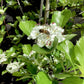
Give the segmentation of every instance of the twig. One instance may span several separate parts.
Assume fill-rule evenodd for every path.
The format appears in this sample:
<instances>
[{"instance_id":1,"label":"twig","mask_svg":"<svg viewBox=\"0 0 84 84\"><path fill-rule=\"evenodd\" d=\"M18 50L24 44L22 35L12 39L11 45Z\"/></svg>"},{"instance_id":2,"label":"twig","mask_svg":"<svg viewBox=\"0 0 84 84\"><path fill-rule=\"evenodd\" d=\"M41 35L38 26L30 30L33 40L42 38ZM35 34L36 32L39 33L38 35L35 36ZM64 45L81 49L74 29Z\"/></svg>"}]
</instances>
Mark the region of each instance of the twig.
<instances>
[{"instance_id":1,"label":"twig","mask_svg":"<svg viewBox=\"0 0 84 84\"><path fill-rule=\"evenodd\" d=\"M19 0L17 0L18 4L20 8L21 13L24 15L22 8L20 4Z\"/></svg>"},{"instance_id":2,"label":"twig","mask_svg":"<svg viewBox=\"0 0 84 84\"><path fill-rule=\"evenodd\" d=\"M49 0L46 0L46 5L44 18L44 23L46 23L48 16L49 18L49 13L50 5Z\"/></svg>"},{"instance_id":3,"label":"twig","mask_svg":"<svg viewBox=\"0 0 84 84\"><path fill-rule=\"evenodd\" d=\"M1 9L3 6L3 0L1 0Z\"/></svg>"},{"instance_id":4,"label":"twig","mask_svg":"<svg viewBox=\"0 0 84 84\"><path fill-rule=\"evenodd\" d=\"M40 9L39 19L39 23L40 23L42 16L42 11L44 0L41 0Z\"/></svg>"}]
</instances>

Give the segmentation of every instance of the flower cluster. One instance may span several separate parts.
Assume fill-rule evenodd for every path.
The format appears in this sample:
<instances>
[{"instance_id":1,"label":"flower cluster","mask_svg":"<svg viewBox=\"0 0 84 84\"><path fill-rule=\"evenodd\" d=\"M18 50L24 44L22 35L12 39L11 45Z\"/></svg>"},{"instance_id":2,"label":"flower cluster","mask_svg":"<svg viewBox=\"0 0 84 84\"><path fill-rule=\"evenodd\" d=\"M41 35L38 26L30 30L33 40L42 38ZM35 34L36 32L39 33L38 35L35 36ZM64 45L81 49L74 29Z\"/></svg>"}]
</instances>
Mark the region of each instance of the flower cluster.
<instances>
[{"instance_id":1,"label":"flower cluster","mask_svg":"<svg viewBox=\"0 0 84 84\"><path fill-rule=\"evenodd\" d=\"M6 68L7 71L11 73L17 72L20 68L20 67L24 65L24 63L21 63L21 64L18 62L14 62L9 64L8 64Z\"/></svg>"},{"instance_id":2,"label":"flower cluster","mask_svg":"<svg viewBox=\"0 0 84 84\"><path fill-rule=\"evenodd\" d=\"M62 34L64 31L65 30L60 27L55 25L57 24L53 23L49 25L44 25L40 26L40 25L34 27L31 33L28 38L29 39L35 39L37 43L38 46L40 47L44 47L44 46L50 49L53 45L54 38L57 37L59 43L63 41L64 40L65 40L64 36Z\"/></svg>"},{"instance_id":3,"label":"flower cluster","mask_svg":"<svg viewBox=\"0 0 84 84\"><path fill-rule=\"evenodd\" d=\"M7 61L7 57L6 57L5 53L1 53L3 54L0 54L0 64L6 61Z\"/></svg>"}]
</instances>

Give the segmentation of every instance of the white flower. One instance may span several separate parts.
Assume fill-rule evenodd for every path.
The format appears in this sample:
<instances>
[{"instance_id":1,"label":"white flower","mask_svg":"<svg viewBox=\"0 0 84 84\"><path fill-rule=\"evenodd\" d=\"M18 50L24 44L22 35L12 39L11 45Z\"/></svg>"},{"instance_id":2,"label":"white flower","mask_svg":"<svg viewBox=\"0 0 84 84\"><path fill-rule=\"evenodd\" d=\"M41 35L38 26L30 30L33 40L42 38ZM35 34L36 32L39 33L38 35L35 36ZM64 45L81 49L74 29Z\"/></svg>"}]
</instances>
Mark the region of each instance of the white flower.
<instances>
[{"instance_id":1,"label":"white flower","mask_svg":"<svg viewBox=\"0 0 84 84\"><path fill-rule=\"evenodd\" d=\"M3 54L0 54L0 64L3 62L7 61L7 56L6 58L5 53L1 53Z\"/></svg>"},{"instance_id":2,"label":"white flower","mask_svg":"<svg viewBox=\"0 0 84 84\"><path fill-rule=\"evenodd\" d=\"M58 41L59 44L61 42L66 39L64 37L62 34L64 31L65 30L60 27L55 24L57 23L52 23L49 25L44 25L42 26L38 25L40 26L35 26L32 31L28 38L29 39L35 39L37 43L38 46L40 47L44 47L44 46L48 48L49 50L52 46L53 48L53 42L55 37L57 37ZM40 31L41 30L43 31Z\"/></svg>"},{"instance_id":3,"label":"white flower","mask_svg":"<svg viewBox=\"0 0 84 84\"><path fill-rule=\"evenodd\" d=\"M24 65L24 63L21 63L21 64L18 62L14 62L9 64L8 64L6 68L7 71L11 73L17 72L20 68L20 67Z\"/></svg>"}]
</instances>

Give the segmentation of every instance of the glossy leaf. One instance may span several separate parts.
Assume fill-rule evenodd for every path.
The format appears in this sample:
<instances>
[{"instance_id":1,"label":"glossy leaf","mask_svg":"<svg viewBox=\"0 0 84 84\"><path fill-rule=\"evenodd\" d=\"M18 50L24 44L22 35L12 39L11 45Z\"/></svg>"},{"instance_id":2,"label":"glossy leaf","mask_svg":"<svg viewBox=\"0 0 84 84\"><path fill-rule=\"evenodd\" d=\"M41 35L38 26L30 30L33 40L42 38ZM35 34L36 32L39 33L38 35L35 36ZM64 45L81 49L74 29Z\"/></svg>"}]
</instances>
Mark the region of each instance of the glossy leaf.
<instances>
[{"instance_id":1,"label":"glossy leaf","mask_svg":"<svg viewBox=\"0 0 84 84\"><path fill-rule=\"evenodd\" d=\"M62 25L60 26L64 27L69 20L71 16L71 14L72 14L70 10L66 9L62 11L62 15L64 16L63 19Z\"/></svg>"},{"instance_id":2,"label":"glossy leaf","mask_svg":"<svg viewBox=\"0 0 84 84\"><path fill-rule=\"evenodd\" d=\"M63 10L62 12L58 11L55 11L53 15L52 14L52 18L51 22L54 23L55 23L59 26L64 27L70 18L71 16L71 11L67 9Z\"/></svg>"},{"instance_id":3,"label":"glossy leaf","mask_svg":"<svg viewBox=\"0 0 84 84\"><path fill-rule=\"evenodd\" d=\"M36 23L37 22L31 21L21 21L19 25L20 28L28 37L31 32Z\"/></svg>"},{"instance_id":4,"label":"glossy leaf","mask_svg":"<svg viewBox=\"0 0 84 84\"><path fill-rule=\"evenodd\" d=\"M75 54L76 58L76 59L79 63L81 65L78 65L79 68L83 75L84 73L84 36L82 37L81 37L79 41L77 43L74 49Z\"/></svg>"},{"instance_id":5,"label":"glossy leaf","mask_svg":"<svg viewBox=\"0 0 84 84\"><path fill-rule=\"evenodd\" d=\"M64 16L62 15L60 11L55 11L53 15L52 14L52 18L51 22L54 23L55 23L59 26L61 26L63 21Z\"/></svg>"},{"instance_id":6,"label":"glossy leaf","mask_svg":"<svg viewBox=\"0 0 84 84\"><path fill-rule=\"evenodd\" d=\"M73 49L74 45L69 41L67 40L61 43L57 46L57 49L63 51L65 54L65 56L71 63L73 66L74 54Z\"/></svg>"},{"instance_id":7,"label":"glossy leaf","mask_svg":"<svg viewBox=\"0 0 84 84\"><path fill-rule=\"evenodd\" d=\"M39 72L36 77L36 84L52 84L52 81L50 81L46 74L43 72Z\"/></svg>"}]
</instances>

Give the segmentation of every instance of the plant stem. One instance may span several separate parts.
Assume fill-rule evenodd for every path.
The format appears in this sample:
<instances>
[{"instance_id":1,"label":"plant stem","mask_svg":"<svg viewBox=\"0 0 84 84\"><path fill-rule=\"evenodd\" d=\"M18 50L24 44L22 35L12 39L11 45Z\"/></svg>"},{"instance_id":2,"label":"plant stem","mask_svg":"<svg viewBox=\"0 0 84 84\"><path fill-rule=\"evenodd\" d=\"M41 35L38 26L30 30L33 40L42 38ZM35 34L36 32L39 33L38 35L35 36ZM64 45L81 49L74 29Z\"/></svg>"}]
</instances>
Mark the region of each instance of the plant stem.
<instances>
[{"instance_id":1,"label":"plant stem","mask_svg":"<svg viewBox=\"0 0 84 84\"><path fill-rule=\"evenodd\" d=\"M41 0L40 9L39 19L39 23L40 23L42 16L42 11L44 0Z\"/></svg>"},{"instance_id":2,"label":"plant stem","mask_svg":"<svg viewBox=\"0 0 84 84\"><path fill-rule=\"evenodd\" d=\"M46 0L46 5L44 18L44 23L46 24L47 19L49 16L49 11L50 5L49 0Z\"/></svg>"},{"instance_id":3,"label":"plant stem","mask_svg":"<svg viewBox=\"0 0 84 84\"><path fill-rule=\"evenodd\" d=\"M18 4L20 8L21 13L24 15L22 8L20 4L19 0L17 0Z\"/></svg>"},{"instance_id":4,"label":"plant stem","mask_svg":"<svg viewBox=\"0 0 84 84\"><path fill-rule=\"evenodd\" d=\"M1 9L3 6L3 0L1 0Z\"/></svg>"}]
</instances>

